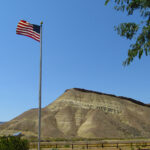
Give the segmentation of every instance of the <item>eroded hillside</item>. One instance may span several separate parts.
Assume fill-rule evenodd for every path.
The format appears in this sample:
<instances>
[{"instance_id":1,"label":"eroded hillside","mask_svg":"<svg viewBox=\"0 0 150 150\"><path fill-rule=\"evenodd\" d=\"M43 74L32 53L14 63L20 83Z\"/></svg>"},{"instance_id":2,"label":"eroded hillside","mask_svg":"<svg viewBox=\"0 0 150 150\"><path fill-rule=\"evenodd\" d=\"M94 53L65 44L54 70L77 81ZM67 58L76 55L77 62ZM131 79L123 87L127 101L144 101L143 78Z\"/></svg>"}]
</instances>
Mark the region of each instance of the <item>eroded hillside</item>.
<instances>
[{"instance_id":1,"label":"eroded hillside","mask_svg":"<svg viewBox=\"0 0 150 150\"><path fill-rule=\"evenodd\" d=\"M149 116L150 112L150 106L137 101L130 98L120 97L113 95L92 91L81 89L74 88L67 90L57 99L46 107L42 109L42 137L72 137L95 138L109 138L146 137L150 137L150 118ZM26 112L7 123L0 125L0 134L6 134L18 131L22 131L26 136L37 136L38 122L38 113L37 109L33 109Z\"/></svg>"}]
</instances>

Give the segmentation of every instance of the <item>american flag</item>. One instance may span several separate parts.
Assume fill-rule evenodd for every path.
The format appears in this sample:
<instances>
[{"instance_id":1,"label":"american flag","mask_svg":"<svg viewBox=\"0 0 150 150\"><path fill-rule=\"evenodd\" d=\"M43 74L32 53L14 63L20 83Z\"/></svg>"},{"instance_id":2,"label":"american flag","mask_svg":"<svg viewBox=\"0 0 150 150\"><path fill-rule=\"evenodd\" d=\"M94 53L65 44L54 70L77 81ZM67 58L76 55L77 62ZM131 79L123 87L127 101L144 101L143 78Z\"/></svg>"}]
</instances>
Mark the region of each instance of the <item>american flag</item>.
<instances>
[{"instance_id":1,"label":"american flag","mask_svg":"<svg viewBox=\"0 0 150 150\"><path fill-rule=\"evenodd\" d=\"M40 42L40 26L34 24L30 24L29 22L22 20L21 19L17 26L16 30L16 34L27 36L36 40L39 42Z\"/></svg>"}]
</instances>

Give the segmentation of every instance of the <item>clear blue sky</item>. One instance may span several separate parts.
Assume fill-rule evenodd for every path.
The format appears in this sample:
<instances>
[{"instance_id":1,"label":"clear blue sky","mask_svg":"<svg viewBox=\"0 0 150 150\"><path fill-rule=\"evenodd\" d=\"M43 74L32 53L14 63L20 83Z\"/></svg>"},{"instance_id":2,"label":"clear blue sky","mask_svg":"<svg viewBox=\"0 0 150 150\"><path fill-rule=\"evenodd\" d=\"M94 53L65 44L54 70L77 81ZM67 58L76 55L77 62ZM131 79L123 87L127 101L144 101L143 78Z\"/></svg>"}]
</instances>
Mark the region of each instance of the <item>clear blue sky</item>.
<instances>
[{"instance_id":1,"label":"clear blue sky","mask_svg":"<svg viewBox=\"0 0 150 150\"><path fill-rule=\"evenodd\" d=\"M115 11L111 3L106 7L104 4L105 0L28 0L24 1L16 0L7 0L1 1L0 8L1 27L0 46L0 121L7 121L12 119L27 110L38 107L39 66L40 44L34 40L24 36L16 35L16 26L20 19L23 19L34 24L40 24L40 20L44 22L43 27L43 78L42 101L42 106L44 107L53 101L67 89L76 87L81 88L98 91L106 93L129 97L139 100L145 103L150 103L150 57L144 57L140 60L137 59L128 67L123 68L122 63L125 59L127 55L127 50L129 47L130 41L127 40L118 36L114 30L114 26L120 23L132 20L134 21L138 21L139 17L126 17L126 15Z\"/></svg>"}]
</instances>

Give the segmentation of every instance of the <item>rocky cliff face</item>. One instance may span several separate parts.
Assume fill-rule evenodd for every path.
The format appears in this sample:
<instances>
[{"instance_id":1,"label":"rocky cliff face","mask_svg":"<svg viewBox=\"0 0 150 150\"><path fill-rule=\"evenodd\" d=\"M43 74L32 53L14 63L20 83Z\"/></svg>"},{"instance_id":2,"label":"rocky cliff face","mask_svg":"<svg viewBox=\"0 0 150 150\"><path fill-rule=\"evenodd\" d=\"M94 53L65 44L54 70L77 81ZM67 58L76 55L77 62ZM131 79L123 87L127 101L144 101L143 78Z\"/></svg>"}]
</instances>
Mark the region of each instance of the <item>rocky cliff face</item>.
<instances>
[{"instance_id":1,"label":"rocky cliff face","mask_svg":"<svg viewBox=\"0 0 150 150\"><path fill-rule=\"evenodd\" d=\"M150 111L150 107L138 101L128 98L123 97L119 97L112 95L80 89L70 89L65 91L62 95L51 104L46 107L42 109L42 137L71 137L94 138L117 138L146 137L150 137L150 116L149 118ZM26 112L14 119L0 126L0 134L9 133L15 131L21 131L27 136L37 136L38 120L38 114L37 109L33 109Z\"/></svg>"}]
</instances>

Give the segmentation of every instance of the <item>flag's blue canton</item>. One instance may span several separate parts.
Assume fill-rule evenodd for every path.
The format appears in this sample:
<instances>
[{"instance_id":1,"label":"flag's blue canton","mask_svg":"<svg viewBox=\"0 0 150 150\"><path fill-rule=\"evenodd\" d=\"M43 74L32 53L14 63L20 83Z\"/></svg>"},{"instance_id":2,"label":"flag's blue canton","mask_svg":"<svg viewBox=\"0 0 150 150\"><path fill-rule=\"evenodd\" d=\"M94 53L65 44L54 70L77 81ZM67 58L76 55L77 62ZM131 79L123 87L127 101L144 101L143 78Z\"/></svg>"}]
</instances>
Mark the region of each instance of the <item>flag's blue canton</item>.
<instances>
[{"instance_id":1,"label":"flag's blue canton","mask_svg":"<svg viewBox=\"0 0 150 150\"><path fill-rule=\"evenodd\" d=\"M33 31L34 31L40 34L40 26L33 24Z\"/></svg>"}]
</instances>

